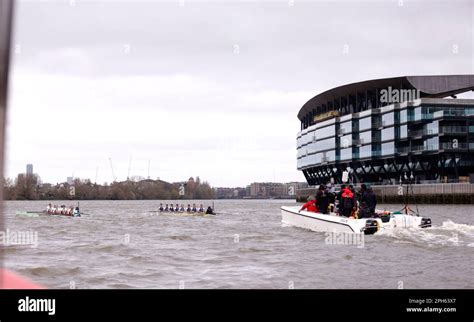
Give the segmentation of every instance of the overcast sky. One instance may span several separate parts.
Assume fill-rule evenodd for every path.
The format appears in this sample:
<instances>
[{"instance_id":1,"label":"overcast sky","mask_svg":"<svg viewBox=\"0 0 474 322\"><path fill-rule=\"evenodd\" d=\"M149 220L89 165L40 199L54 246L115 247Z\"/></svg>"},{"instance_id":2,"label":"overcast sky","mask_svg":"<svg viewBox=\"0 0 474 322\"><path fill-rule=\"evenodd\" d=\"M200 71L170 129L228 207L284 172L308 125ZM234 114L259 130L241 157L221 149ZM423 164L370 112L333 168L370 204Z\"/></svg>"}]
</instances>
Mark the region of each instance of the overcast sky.
<instances>
[{"instance_id":1,"label":"overcast sky","mask_svg":"<svg viewBox=\"0 0 474 322\"><path fill-rule=\"evenodd\" d=\"M304 181L304 176L296 170L296 137L300 124L296 116L301 106L312 97L330 88L352 82L405 75L460 74L473 73L473 1L235 1L222 3L215 1L66 1L18 1L12 59L8 132L7 176L13 178L30 163L45 182L61 182L72 176L94 180L98 168L97 183L113 181L109 157L118 180L126 179L131 156L131 175L147 176L149 159L151 177L173 182L198 175L215 186L244 186L255 181Z\"/></svg>"}]
</instances>

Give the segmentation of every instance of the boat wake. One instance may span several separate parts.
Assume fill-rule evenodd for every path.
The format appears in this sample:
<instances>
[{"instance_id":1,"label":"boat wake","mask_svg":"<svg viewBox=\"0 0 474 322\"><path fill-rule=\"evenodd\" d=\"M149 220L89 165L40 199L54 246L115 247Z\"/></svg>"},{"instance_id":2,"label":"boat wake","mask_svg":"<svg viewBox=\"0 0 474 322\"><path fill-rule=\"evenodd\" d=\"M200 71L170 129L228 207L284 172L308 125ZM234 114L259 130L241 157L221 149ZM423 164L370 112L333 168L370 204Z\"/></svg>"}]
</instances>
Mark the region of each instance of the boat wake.
<instances>
[{"instance_id":1,"label":"boat wake","mask_svg":"<svg viewBox=\"0 0 474 322\"><path fill-rule=\"evenodd\" d=\"M377 235L381 237L387 237L394 238L396 243L414 243L416 244L421 243L430 246L455 246L474 247L474 225L460 224L449 220L442 222L441 226L435 226L423 229L388 229L380 231Z\"/></svg>"}]
</instances>

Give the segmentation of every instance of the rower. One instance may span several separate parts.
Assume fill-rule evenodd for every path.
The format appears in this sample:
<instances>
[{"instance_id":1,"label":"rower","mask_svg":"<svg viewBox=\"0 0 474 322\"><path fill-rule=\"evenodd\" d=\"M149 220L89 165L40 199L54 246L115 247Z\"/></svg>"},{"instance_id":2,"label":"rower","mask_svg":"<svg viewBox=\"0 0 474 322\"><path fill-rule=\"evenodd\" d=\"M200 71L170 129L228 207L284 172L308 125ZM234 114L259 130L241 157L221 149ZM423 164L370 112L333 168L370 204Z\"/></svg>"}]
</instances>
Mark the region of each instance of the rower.
<instances>
[{"instance_id":1,"label":"rower","mask_svg":"<svg viewBox=\"0 0 474 322\"><path fill-rule=\"evenodd\" d=\"M208 205L207 211L206 209L206 214L213 214L213 210L210 205L209 207Z\"/></svg>"},{"instance_id":2,"label":"rower","mask_svg":"<svg viewBox=\"0 0 474 322\"><path fill-rule=\"evenodd\" d=\"M196 204L193 204L192 212L197 212Z\"/></svg>"},{"instance_id":3,"label":"rower","mask_svg":"<svg viewBox=\"0 0 474 322\"><path fill-rule=\"evenodd\" d=\"M181 204L181 206L179 210L180 212L184 212L185 211L184 204Z\"/></svg>"},{"instance_id":4,"label":"rower","mask_svg":"<svg viewBox=\"0 0 474 322\"><path fill-rule=\"evenodd\" d=\"M50 202L47 207L47 210L46 210L48 214L52 211L52 206Z\"/></svg>"},{"instance_id":5,"label":"rower","mask_svg":"<svg viewBox=\"0 0 474 322\"><path fill-rule=\"evenodd\" d=\"M169 211L169 208L167 203L166 206L164 210L164 211L168 212L166 211Z\"/></svg>"},{"instance_id":6,"label":"rower","mask_svg":"<svg viewBox=\"0 0 474 322\"><path fill-rule=\"evenodd\" d=\"M174 208L173 204L170 204L169 210L170 212L174 212Z\"/></svg>"},{"instance_id":7,"label":"rower","mask_svg":"<svg viewBox=\"0 0 474 322\"><path fill-rule=\"evenodd\" d=\"M176 203L175 211L178 212L180 211L179 205L177 204Z\"/></svg>"},{"instance_id":8,"label":"rower","mask_svg":"<svg viewBox=\"0 0 474 322\"><path fill-rule=\"evenodd\" d=\"M76 217L80 217L80 211L78 205L74 210L73 212L73 216Z\"/></svg>"},{"instance_id":9,"label":"rower","mask_svg":"<svg viewBox=\"0 0 474 322\"><path fill-rule=\"evenodd\" d=\"M160 212L164 211L163 205L164 204L160 203L159 211L162 211Z\"/></svg>"},{"instance_id":10,"label":"rower","mask_svg":"<svg viewBox=\"0 0 474 322\"><path fill-rule=\"evenodd\" d=\"M187 212L191 212L191 207L189 203L186 210Z\"/></svg>"},{"instance_id":11,"label":"rower","mask_svg":"<svg viewBox=\"0 0 474 322\"><path fill-rule=\"evenodd\" d=\"M204 205L200 204L200 209L199 207L198 212L203 213L204 211L203 206Z\"/></svg>"}]
</instances>

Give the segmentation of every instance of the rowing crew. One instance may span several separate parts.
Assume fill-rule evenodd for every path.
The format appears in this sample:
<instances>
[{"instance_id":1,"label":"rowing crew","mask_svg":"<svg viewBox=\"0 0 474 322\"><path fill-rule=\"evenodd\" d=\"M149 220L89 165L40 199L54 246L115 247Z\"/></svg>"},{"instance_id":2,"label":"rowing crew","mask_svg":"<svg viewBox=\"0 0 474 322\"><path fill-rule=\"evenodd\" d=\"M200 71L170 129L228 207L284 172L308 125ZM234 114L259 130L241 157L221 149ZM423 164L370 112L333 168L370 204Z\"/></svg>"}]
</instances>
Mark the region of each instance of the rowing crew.
<instances>
[{"instance_id":1,"label":"rowing crew","mask_svg":"<svg viewBox=\"0 0 474 322\"><path fill-rule=\"evenodd\" d=\"M162 203L160 203L159 211L162 212L196 212L200 213L213 214L213 208L209 206L206 211L204 209L202 204L201 203L198 209L195 203L192 207L190 206L192 205L188 204L186 209L182 203L180 207L178 203L174 208L173 204L168 205L167 203L164 207Z\"/></svg>"},{"instance_id":2,"label":"rowing crew","mask_svg":"<svg viewBox=\"0 0 474 322\"><path fill-rule=\"evenodd\" d=\"M58 215L75 216L79 216L80 214L79 207L73 207L75 206L67 207L64 205L59 206L55 205L53 206L51 203L47 205L46 211L47 213L53 215Z\"/></svg>"}]
</instances>

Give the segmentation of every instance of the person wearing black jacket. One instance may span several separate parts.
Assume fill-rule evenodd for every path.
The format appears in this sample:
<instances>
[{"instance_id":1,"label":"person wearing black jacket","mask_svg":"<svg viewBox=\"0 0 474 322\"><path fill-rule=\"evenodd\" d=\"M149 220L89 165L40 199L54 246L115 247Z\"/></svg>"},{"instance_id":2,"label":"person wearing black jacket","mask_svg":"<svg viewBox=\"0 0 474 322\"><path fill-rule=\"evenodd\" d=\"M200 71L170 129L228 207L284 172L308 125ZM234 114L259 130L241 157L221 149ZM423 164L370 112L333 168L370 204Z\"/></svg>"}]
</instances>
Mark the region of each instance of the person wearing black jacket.
<instances>
[{"instance_id":1,"label":"person wearing black jacket","mask_svg":"<svg viewBox=\"0 0 474 322\"><path fill-rule=\"evenodd\" d=\"M366 184L362 184L360 192L361 196L360 202L366 204L370 214L374 214L377 203L377 199L375 194L370 186L368 188Z\"/></svg>"}]
</instances>

